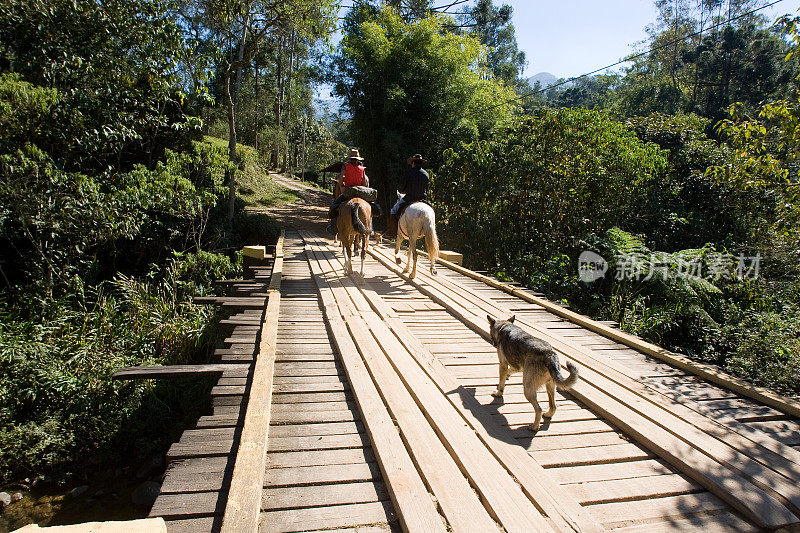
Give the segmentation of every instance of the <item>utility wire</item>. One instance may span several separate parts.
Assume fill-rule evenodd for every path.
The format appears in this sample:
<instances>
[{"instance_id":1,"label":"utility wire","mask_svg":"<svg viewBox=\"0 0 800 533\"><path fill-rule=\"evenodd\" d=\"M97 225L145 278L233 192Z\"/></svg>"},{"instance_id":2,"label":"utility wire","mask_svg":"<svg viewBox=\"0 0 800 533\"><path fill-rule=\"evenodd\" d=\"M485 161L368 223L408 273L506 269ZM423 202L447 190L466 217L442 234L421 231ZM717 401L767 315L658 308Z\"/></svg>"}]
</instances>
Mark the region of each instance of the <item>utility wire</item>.
<instances>
[{"instance_id":1,"label":"utility wire","mask_svg":"<svg viewBox=\"0 0 800 533\"><path fill-rule=\"evenodd\" d=\"M692 32L661 45L651 48L646 51L629 56L623 59L611 64L581 75L553 84L541 89L521 94L499 103L476 111L468 115L468 116L489 111L515 101L523 99L572 82L578 80L619 65L625 63L629 62L658 50L671 46L688 38L700 35L705 32L713 30L739 19L775 5L784 1L782 0L776 0L770 3L721 22L699 31Z\"/></svg>"}]
</instances>

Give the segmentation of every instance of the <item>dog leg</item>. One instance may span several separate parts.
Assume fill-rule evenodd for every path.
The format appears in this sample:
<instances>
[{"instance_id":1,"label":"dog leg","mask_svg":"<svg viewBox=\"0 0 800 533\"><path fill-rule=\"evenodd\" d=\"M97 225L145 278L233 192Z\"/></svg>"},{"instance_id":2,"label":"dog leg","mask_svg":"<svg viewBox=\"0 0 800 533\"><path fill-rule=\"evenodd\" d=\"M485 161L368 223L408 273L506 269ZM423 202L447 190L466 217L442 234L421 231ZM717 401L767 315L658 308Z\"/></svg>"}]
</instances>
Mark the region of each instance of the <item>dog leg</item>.
<instances>
[{"instance_id":1,"label":"dog leg","mask_svg":"<svg viewBox=\"0 0 800 533\"><path fill-rule=\"evenodd\" d=\"M549 410L543 415L546 418L552 418L555 413L556 409L555 396L555 383L551 378L546 384L546 388L548 395Z\"/></svg>"},{"instance_id":2,"label":"dog leg","mask_svg":"<svg viewBox=\"0 0 800 533\"><path fill-rule=\"evenodd\" d=\"M534 432L537 432L540 427L542 416L542 409L539 404L537 398L537 393L535 384L531 383L523 383L525 398L533 405L535 412L535 422L528 427Z\"/></svg>"},{"instance_id":3,"label":"dog leg","mask_svg":"<svg viewBox=\"0 0 800 533\"><path fill-rule=\"evenodd\" d=\"M509 368L507 363L504 362L499 364L499 380L497 390L491 394L494 397L498 397L498 398L503 396L504 389L506 381L509 375L508 368Z\"/></svg>"}]
</instances>

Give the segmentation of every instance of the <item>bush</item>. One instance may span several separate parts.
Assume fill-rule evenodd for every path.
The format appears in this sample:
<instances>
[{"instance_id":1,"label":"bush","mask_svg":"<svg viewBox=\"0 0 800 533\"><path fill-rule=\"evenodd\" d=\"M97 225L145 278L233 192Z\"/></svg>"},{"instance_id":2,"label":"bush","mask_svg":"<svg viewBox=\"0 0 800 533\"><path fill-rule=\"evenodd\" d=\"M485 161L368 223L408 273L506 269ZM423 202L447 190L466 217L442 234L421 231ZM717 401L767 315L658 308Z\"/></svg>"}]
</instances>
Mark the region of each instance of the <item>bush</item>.
<instances>
[{"instance_id":1,"label":"bush","mask_svg":"<svg viewBox=\"0 0 800 533\"><path fill-rule=\"evenodd\" d=\"M219 333L209 325L214 313L210 308L191 304L189 298L212 277L222 277L238 273L227 257L202 252L177 260L164 272L153 271L146 282L125 276L94 288L86 287L76 277L69 295L56 300L39 300L35 306L40 314L26 318L5 304L0 322L0 359L5 370L0 376L0 474L3 478L66 470L99 453L119 458L132 451L129 443L143 440L135 434L149 426L164 427L164 420L190 408L197 400L165 403L158 397L175 396L174 388L149 382L120 382L111 380L112 373L120 368L139 365L176 364L207 361ZM159 439L135 453L144 454L163 442ZM176 385L180 389L199 387L197 383Z\"/></svg>"},{"instance_id":2,"label":"bush","mask_svg":"<svg viewBox=\"0 0 800 533\"><path fill-rule=\"evenodd\" d=\"M655 145L643 143L622 124L614 121L605 113L580 109L543 110L534 117L521 117L495 132L491 139L463 145L445 152L445 162L432 182L439 224L445 240L464 253L469 262L493 269L503 269L519 279L531 274L557 254L573 255L577 237L592 232L601 233L614 226L625 227L636 222L636 210L667 164L663 154Z\"/></svg>"}]
</instances>

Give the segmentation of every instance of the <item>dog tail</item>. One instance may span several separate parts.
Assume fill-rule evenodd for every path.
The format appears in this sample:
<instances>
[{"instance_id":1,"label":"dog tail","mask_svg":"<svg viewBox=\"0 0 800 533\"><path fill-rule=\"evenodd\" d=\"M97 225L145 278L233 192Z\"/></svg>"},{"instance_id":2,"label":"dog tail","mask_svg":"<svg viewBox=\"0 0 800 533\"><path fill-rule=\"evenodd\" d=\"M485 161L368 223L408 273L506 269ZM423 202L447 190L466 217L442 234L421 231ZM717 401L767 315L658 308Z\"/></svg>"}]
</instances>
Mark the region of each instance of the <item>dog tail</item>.
<instances>
[{"instance_id":1,"label":"dog tail","mask_svg":"<svg viewBox=\"0 0 800 533\"><path fill-rule=\"evenodd\" d=\"M360 202L355 202L355 204L351 210L352 224L355 230L362 235L365 239L369 237L369 230L362 222L359 215L362 210L362 206Z\"/></svg>"},{"instance_id":2,"label":"dog tail","mask_svg":"<svg viewBox=\"0 0 800 533\"><path fill-rule=\"evenodd\" d=\"M565 362L568 370L569 370L569 375L565 378L558 364L556 359L550 359L551 364L548 365L548 369L558 389L563 390L571 388L578 381L578 368L570 361Z\"/></svg>"}]
</instances>

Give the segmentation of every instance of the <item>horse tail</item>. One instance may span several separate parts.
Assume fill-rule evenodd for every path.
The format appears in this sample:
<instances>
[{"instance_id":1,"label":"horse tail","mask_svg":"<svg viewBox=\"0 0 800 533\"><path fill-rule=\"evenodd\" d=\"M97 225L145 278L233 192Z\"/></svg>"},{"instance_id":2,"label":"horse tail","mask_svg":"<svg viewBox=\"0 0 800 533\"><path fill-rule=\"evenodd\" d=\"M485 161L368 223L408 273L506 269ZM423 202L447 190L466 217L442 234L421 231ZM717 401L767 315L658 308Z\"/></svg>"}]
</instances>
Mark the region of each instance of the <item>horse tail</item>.
<instances>
[{"instance_id":1,"label":"horse tail","mask_svg":"<svg viewBox=\"0 0 800 533\"><path fill-rule=\"evenodd\" d=\"M355 230L359 233L366 238L368 238L370 232L368 228L364 225L359 216L363 209L363 207L360 202L355 202L351 210L352 224Z\"/></svg>"},{"instance_id":2,"label":"horse tail","mask_svg":"<svg viewBox=\"0 0 800 533\"><path fill-rule=\"evenodd\" d=\"M430 257L433 262L439 257L439 243L434 220L426 220L424 229L426 248Z\"/></svg>"}]
</instances>

